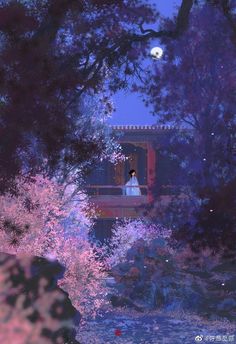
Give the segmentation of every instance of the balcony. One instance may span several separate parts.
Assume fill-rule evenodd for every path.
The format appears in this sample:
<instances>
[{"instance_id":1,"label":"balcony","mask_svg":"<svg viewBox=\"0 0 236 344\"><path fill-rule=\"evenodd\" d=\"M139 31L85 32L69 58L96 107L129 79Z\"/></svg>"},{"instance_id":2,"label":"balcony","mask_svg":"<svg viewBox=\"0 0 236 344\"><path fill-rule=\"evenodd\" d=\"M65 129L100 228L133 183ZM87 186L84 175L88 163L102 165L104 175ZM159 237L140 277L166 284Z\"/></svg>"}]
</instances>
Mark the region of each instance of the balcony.
<instances>
[{"instance_id":1,"label":"balcony","mask_svg":"<svg viewBox=\"0 0 236 344\"><path fill-rule=\"evenodd\" d=\"M141 190L142 195L138 196L131 196L123 195L123 189L127 187L133 187L135 186L113 185L88 185L86 188L91 201L96 207L98 216L102 218L124 218L122 217L136 218L140 212L140 209L144 206L149 204L153 199L153 197L147 185L140 185L138 186ZM181 188L179 186L171 185L164 185L160 188L158 204L168 204L175 195L178 195L183 198L187 198L186 193L181 192Z\"/></svg>"},{"instance_id":2,"label":"balcony","mask_svg":"<svg viewBox=\"0 0 236 344\"><path fill-rule=\"evenodd\" d=\"M147 185L139 185L142 195L138 196L131 196L123 195L123 191L124 185L120 185L116 186L112 185L88 185L87 188L88 193L90 196L90 200L97 206L98 212L102 218L128 217L137 217L137 208L148 203L149 198L148 193L148 189ZM135 187L133 186L124 186L127 187Z\"/></svg>"}]
</instances>

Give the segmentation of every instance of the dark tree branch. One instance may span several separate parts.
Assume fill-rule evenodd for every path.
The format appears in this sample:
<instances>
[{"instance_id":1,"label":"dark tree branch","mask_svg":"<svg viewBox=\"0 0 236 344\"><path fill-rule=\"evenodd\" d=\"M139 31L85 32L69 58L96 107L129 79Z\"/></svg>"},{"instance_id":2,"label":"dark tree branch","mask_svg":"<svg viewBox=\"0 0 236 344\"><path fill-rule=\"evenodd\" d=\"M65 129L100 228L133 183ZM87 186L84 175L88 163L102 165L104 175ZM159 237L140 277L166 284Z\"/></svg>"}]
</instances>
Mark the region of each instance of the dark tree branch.
<instances>
[{"instance_id":1,"label":"dark tree branch","mask_svg":"<svg viewBox=\"0 0 236 344\"><path fill-rule=\"evenodd\" d=\"M189 16L194 3L194 0L183 0L180 7L177 17L176 24L176 35L178 36L184 32L187 28L189 23Z\"/></svg>"},{"instance_id":2,"label":"dark tree branch","mask_svg":"<svg viewBox=\"0 0 236 344\"><path fill-rule=\"evenodd\" d=\"M150 29L144 31L142 24L140 24L140 29L143 35L132 34L128 34L119 41L112 46L108 48L109 41L104 42L104 48L100 52L96 59L92 64L93 65L86 66L85 75L89 75L94 68L98 71L97 65L102 66L101 61L108 58L115 53L117 49L123 50L121 48L126 48L131 46L133 42L140 42L145 41L152 38L158 38L167 37L175 39L186 30L188 26L189 18L190 13L193 6L194 0L182 0L177 17L176 23L176 27L174 31L163 30L157 31ZM69 60L62 64L65 66L69 66L77 61L79 56L75 55L75 56L69 58Z\"/></svg>"},{"instance_id":3,"label":"dark tree branch","mask_svg":"<svg viewBox=\"0 0 236 344\"><path fill-rule=\"evenodd\" d=\"M194 3L194 0L182 0L182 2L177 15L176 24L175 30L171 31L165 30L156 31L152 29L144 29L141 23L140 25L139 25L141 33L145 34L141 36L138 35L135 35L134 39L137 41L138 40L142 41L143 40L151 38L158 38L167 37L172 38L174 39L178 37L187 29L189 22L189 16Z\"/></svg>"},{"instance_id":4,"label":"dark tree branch","mask_svg":"<svg viewBox=\"0 0 236 344\"><path fill-rule=\"evenodd\" d=\"M142 34L151 33L155 35L156 33L157 35L157 31L156 31L152 29L145 29L143 28L143 24L142 22L139 26L140 30Z\"/></svg>"}]
</instances>

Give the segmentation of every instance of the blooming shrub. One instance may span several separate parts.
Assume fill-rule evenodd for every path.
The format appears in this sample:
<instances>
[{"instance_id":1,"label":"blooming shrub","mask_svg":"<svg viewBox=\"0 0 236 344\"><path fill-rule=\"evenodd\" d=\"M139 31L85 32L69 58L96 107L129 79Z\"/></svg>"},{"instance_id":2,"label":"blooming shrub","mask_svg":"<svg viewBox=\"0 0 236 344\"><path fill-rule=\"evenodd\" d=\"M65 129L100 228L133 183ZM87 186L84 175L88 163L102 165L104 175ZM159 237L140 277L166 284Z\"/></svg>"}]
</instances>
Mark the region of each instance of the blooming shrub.
<instances>
[{"instance_id":1,"label":"blooming shrub","mask_svg":"<svg viewBox=\"0 0 236 344\"><path fill-rule=\"evenodd\" d=\"M108 257L106 261L109 267L115 266L117 264L125 260L128 250L132 247L134 243L140 239L142 239L148 242L155 238L161 238L166 239L171 236L171 231L158 225L149 224L139 219L134 220L125 220L121 222L117 222L112 229L112 237L107 247L107 251Z\"/></svg>"},{"instance_id":2,"label":"blooming shrub","mask_svg":"<svg viewBox=\"0 0 236 344\"><path fill-rule=\"evenodd\" d=\"M87 232L92 223L90 216L92 211L87 202L86 196L82 193L73 195L75 191L70 187L65 190L64 186L41 175L38 175L31 179L20 177L16 179L16 190L15 195L9 192L0 196L0 251L13 254L20 254L25 253L57 260L65 266L66 271L63 277L60 281L60 286L67 291L74 305L85 315L94 315L101 305L106 302L106 289L104 285L105 272L102 265L97 259L95 254L87 240ZM91 212L89 216L87 209Z\"/></svg>"},{"instance_id":3,"label":"blooming shrub","mask_svg":"<svg viewBox=\"0 0 236 344\"><path fill-rule=\"evenodd\" d=\"M74 179L71 183L67 185L64 190L64 208L67 209L67 216L64 216L61 222L65 235L69 237L74 236L72 237L77 237L82 238L86 240L88 239L88 233L93 225L96 214L95 208L90 204L87 194L80 188L74 184Z\"/></svg>"},{"instance_id":4,"label":"blooming shrub","mask_svg":"<svg viewBox=\"0 0 236 344\"><path fill-rule=\"evenodd\" d=\"M85 318L89 316L95 317L97 311L104 305L108 304L107 297L108 290L105 285L105 279L107 275L104 269L104 265L98 260L92 248L89 243L83 240L74 239L70 238L63 242L57 253L59 259L66 268L63 278L57 284L64 290L68 292L73 305L82 313Z\"/></svg>"},{"instance_id":5,"label":"blooming shrub","mask_svg":"<svg viewBox=\"0 0 236 344\"><path fill-rule=\"evenodd\" d=\"M21 176L15 180L16 190L15 195L10 192L0 196L0 251L15 254L18 252L41 256L51 252L54 248L59 232L62 232L62 228L60 225L60 219L66 216L66 212L63 208L62 191L62 187L58 185L54 182L38 174L30 180Z\"/></svg>"}]
</instances>

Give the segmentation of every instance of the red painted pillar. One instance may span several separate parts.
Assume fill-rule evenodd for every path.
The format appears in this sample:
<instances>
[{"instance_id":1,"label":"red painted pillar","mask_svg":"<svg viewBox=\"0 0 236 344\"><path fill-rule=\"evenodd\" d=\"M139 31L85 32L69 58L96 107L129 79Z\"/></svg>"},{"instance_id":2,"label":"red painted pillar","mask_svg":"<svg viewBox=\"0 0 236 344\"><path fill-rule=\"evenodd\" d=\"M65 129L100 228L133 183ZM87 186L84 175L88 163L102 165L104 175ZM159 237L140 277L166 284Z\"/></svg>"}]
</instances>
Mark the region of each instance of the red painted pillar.
<instances>
[{"instance_id":1,"label":"red painted pillar","mask_svg":"<svg viewBox=\"0 0 236 344\"><path fill-rule=\"evenodd\" d=\"M154 148L152 143L148 143L147 146L147 177L148 195L148 202L152 202L154 198L153 199L153 195L150 189L154 186L156 175L156 152Z\"/></svg>"}]
</instances>

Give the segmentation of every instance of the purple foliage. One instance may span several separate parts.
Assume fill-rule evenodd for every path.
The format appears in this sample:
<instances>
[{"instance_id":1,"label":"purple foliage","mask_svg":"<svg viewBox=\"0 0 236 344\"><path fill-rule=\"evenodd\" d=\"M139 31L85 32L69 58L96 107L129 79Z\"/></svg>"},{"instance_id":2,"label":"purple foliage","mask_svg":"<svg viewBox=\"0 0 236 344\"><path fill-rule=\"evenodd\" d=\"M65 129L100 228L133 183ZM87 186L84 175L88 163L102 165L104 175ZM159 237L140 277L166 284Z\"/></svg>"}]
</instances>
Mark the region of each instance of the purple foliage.
<instances>
[{"instance_id":1,"label":"purple foliage","mask_svg":"<svg viewBox=\"0 0 236 344\"><path fill-rule=\"evenodd\" d=\"M177 163L181 170L182 182L179 184L184 184L178 197L174 197L164 210L160 211L160 199L155 203L157 218L161 213L164 223L176 227L182 231L178 238L192 242L196 247L209 245L216 248L222 244L228 249L232 249L236 236L234 224L235 220L233 188L235 184L235 107L236 95L235 91L236 81L236 45L232 38L233 29L224 12L212 4L196 6L190 16L188 30L175 40L164 40L165 47L163 61L157 62L148 73L145 85L140 88L144 93L147 104L152 105L153 113L158 115L157 119L160 123L171 124L185 129L174 131L168 142L161 146L162 153ZM173 176L173 183L179 183Z\"/></svg>"}]
</instances>

